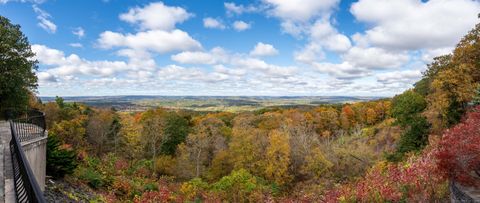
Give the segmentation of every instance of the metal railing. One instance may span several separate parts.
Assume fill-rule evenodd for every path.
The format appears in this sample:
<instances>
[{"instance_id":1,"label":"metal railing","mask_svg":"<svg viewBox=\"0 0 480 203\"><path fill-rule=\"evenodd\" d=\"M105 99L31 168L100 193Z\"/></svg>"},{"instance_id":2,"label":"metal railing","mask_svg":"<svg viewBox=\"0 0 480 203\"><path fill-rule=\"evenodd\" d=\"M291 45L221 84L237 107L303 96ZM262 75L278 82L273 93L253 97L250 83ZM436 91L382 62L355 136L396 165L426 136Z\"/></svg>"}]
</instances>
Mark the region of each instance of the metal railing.
<instances>
[{"instance_id":1,"label":"metal railing","mask_svg":"<svg viewBox=\"0 0 480 203\"><path fill-rule=\"evenodd\" d=\"M11 123L16 132L16 135L20 142L25 142L37 138L45 136L45 131L46 127L45 116L43 112L37 110L31 109L33 110L28 110L26 114L25 114L19 118L13 119Z\"/></svg>"},{"instance_id":2,"label":"metal railing","mask_svg":"<svg viewBox=\"0 0 480 203\"><path fill-rule=\"evenodd\" d=\"M451 181L450 182L450 189L452 197L452 199L453 199L460 202L470 203L474 203L475 201L473 198L466 194L459 188L458 188L453 180Z\"/></svg>"},{"instance_id":3,"label":"metal railing","mask_svg":"<svg viewBox=\"0 0 480 203\"><path fill-rule=\"evenodd\" d=\"M34 175L27 160L21 145L21 141L27 141L36 137L45 136L45 122L43 113L38 111L36 112L32 111L30 115L24 118L10 120L10 125L12 136L10 143L10 149L13 169L14 183L14 187L16 195L16 202L23 202L42 203L46 202Z\"/></svg>"}]
</instances>

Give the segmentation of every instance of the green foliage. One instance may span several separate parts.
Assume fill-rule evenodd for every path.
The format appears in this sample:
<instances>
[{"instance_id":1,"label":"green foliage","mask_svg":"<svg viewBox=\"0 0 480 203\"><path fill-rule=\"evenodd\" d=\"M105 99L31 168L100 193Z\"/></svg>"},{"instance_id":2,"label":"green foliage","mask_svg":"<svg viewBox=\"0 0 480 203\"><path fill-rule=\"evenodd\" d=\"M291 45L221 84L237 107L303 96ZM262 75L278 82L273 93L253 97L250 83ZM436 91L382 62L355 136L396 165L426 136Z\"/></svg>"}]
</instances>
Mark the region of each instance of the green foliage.
<instances>
[{"instance_id":1,"label":"green foliage","mask_svg":"<svg viewBox=\"0 0 480 203\"><path fill-rule=\"evenodd\" d=\"M82 180L86 181L88 185L95 189L98 188L102 187L104 185L104 181L101 174L94 169L90 167L86 167L88 168L79 168L78 173L78 177Z\"/></svg>"},{"instance_id":2,"label":"green foliage","mask_svg":"<svg viewBox=\"0 0 480 203\"><path fill-rule=\"evenodd\" d=\"M412 151L418 151L422 149L427 145L428 141L428 136L430 125L424 117L420 116L417 116L412 118L410 127L401 137L399 142L395 153L387 155L387 160L396 162L401 160L406 153Z\"/></svg>"},{"instance_id":3,"label":"green foliage","mask_svg":"<svg viewBox=\"0 0 480 203\"><path fill-rule=\"evenodd\" d=\"M144 191L158 191L158 185L154 183L146 183L144 186Z\"/></svg>"},{"instance_id":4,"label":"green foliage","mask_svg":"<svg viewBox=\"0 0 480 203\"><path fill-rule=\"evenodd\" d=\"M408 90L401 94L394 97L392 103L391 115L396 119L396 122L402 126L407 126L412 123L417 114L423 111L427 107L427 103L423 96L417 93L412 90Z\"/></svg>"},{"instance_id":5,"label":"green foliage","mask_svg":"<svg viewBox=\"0 0 480 203\"><path fill-rule=\"evenodd\" d=\"M396 123L400 125L405 131L401 137L396 150L393 154L389 154L386 158L391 161L398 161L402 159L405 153L422 149L428 142L428 135L430 126L425 117L419 114L427 107L427 103L422 95L412 90L409 90L393 98L391 114L396 119Z\"/></svg>"},{"instance_id":6,"label":"green foliage","mask_svg":"<svg viewBox=\"0 0 480 203\"><path fill-rule=\"evenodd\" d=\"M451 101L446 111L447 115L447 127L449 127L453 125L458 123L464 114L466 109L465 108L465 104L459 102L454 99Z\"/></svg>"},{"instance_id":7,"label":"green foliage","mask_svg":"<svg viewBox=\"0 0 480 203\"><path fill-rule=\"evenodd\" d=\"M220 193L224 195L228 200L236 202L244 202L250 197L263 192L266 188L265 181L260 178L254 176L244 169L243 169L233 171L229 176L225 176L218 181L212 185L212 190Z\"/></svg>"},{"instance_id":8,"label":"green foliage","mask_svg":"<svg viewBox=\"0 0 480 203\"><path fill-rule=\"evenodd\" d=\"M180 189L181 193L185 195L187 200L194 200L199 199L202 192L206 190L209 186L208 183L204 182L201 178L195 178L191 180L190 181L183 183Z\"/></svg>"},{"instance_id":9,"label":"green foliage","mask_svg":"<svg viewBox=\"0 0 480 203\"><path fill-rule=\"evenodd\" d=\"M414 92L416 92L425 97L426 96L427 96L430 90L429 84L430 86L430 80L428 78L424 78L414 84Z\"/></svg>"},{"instance_id":10,"label":"green foliage","mask_svg":"<svg viewBox=\"0 0 480 203\"><path fill-rule=\"evenodd\" d=\"M401 137L399 145L399 148L398 148L400 152L406 152L421 149L427 144L428 140L429 124L425 118L420 116L414 118L409 130Z\"/></svg>"},{"instance_id":11,"label":"green foliage","mask_svg":"<svg viewBox=\"0 0 480 203\"><path fill-rule=\"evenodd\" d=\"M479 87L477 87L475 95L472 101L472 104L475 105L480 105L480 85L476 85Z\"/></svg>"},{"instance_id":12,"label":"green foliage","mask_svg":"<svg viewBox=\"0 0 480 203\"><path fill-rule=\"evenodd\" d=\"M188 120L180 116L175 113L170 113L166 115L166 122L164 130L164 136L160 150L162 154L169 155L173 155L176 151L177 145L185 141L187 136L190 131Z\"/></svg>"},{"instance_id":13,"label":"green foliage","mask_svg":"<svg viewBox=\"0 0 480 203\"><path fill-rule=\"evenodd\" d=\"M62 97L56 96L55 98L55 102L59 107L59 108L63 109L65 106L64 99Z\"/></svg>"},{"instance_id":14,"label":"green foliage","mask_svg":"<svg viewBox=\"0 0 480 203\"><path fill-rule=\"evenodd\" d=\"M35 55L31 48L27 38L20 30L20 26L11 24L10 20L2 16L0 16L0 79L0 112L2 116L6 108L24 109L28 106L29 93L37 88L37 78L34 71L37 70L37 61L33 59Z\"/></svg>"},{"instance_id":15,"label":"green foliage","mask_svg":"<svg viewBox=\"0 0 480 203\"><path fill-rule=\"evenodd\" d=\"M63 149L59 148L60 142L57 136L53 134L49 134L47 142L47 159L46 168L47 174L53 177L61 178L67 174L72 174L75 169L78 165L76 161L76 154L74 150Z\"/></svg>"}]
</instances>

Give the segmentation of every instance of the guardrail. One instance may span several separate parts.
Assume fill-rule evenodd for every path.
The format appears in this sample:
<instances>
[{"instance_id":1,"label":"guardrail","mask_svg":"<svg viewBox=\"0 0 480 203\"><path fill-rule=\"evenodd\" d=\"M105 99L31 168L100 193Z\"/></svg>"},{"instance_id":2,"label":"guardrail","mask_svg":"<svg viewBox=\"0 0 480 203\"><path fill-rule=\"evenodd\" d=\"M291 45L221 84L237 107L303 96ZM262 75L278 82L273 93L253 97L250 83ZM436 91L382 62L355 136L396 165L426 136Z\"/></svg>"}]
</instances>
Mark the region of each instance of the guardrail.
<instances>
[{"instance_id":1,"label":"guardrail","mask_svg":"<svg viewBox=\"0 0 480 203\"><path fill-rule=\"evenodd\" d=\"M475 201L473 198L466 194L460 189L456 186L455 182L453 181L454 180L450 181L450 189L452 197L451 198L455 200L464 203L462 202L469 203L474 203Z\"/></svg>"},{"instance_id":2,"label":"guardrail","mask_svg":"<svg viewBox=\"0 0 480 203\"><path fill-rule=\"evenodd\" d=\"M43 113L38 111L36 112L32 111L30 115L19 119L10 120L10 126L12 134L12 138L10 142L10 149L13 168L14 184L17 202L25 202L42 203L46 202L30 166L22 148L21 143L23 141L27 141L38 137L45 136L45 122Z\"/></svg>"},{"instance_id":3,"label":"guardrail","mask_svg":"<svg viewBox=\"0 0 480 203\"><path fill-rule=\"evenodd\" d=\"M45 136L45 132L46 126L45 117L44 113L37 110L30 110L25 114L26 115L16 119L13 119L11 123L13 127L16 131L16 135L20 142L24 142L36 138Z\"/></svg>"}]
</instances>

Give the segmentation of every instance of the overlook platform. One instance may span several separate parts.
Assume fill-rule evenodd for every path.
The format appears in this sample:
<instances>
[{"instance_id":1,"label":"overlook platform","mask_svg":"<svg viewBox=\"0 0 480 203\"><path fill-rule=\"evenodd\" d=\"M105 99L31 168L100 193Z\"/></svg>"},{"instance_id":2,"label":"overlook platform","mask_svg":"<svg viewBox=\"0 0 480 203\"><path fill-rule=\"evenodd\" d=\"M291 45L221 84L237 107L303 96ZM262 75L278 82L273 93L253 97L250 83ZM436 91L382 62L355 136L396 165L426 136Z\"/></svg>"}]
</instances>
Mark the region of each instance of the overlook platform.
<instances>
[{"instance_id":1,"label":"overlook platform","mask_svg":"<svg viewBox=\"0 0 480 203\"><path fill-rule=\"evenodd\" d=\"M12 160L16 160L18 162L18 156L13 155L11 147L12 133L12 129L9 122L5 121L0 121L0 202L35 202L28 199L30 191L26 191L28 184L22 176L24 174L19 174L21 170L18 163L14 167ZM24 156L26 159L40 190L43 191L45 186L46 162L46 146L47 140L46 131L35 125L26 123L21 123L16 127L16 131L20 131L23 133L18 133L17 137L23 151Z\"/></svg>"}]
</instances>

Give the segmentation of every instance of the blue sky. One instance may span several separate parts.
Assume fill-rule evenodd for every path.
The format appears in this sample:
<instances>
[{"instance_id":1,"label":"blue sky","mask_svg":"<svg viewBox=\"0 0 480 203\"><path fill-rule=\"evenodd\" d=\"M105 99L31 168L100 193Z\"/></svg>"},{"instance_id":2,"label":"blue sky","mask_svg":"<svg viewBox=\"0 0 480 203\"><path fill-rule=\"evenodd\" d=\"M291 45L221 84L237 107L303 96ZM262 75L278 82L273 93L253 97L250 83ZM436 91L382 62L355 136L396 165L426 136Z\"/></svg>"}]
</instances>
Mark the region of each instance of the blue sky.
<instances>
[{"instance_id":1,"label":"blue sky","mask_svg":"<svg viewBox=\"0 0 480 203\"><path fill-rule=\"evenodd\" d=\"M478 22L477 15L480 11L480 2L475 0L311 0L202 1L172 0L167 1L77 0L0 0L0 15L7 17L15 24L19 24L31 43L40 67L37 73L39 80L38 93L43 96L134 95L346 95L391 96L408 88L421 77L421 73L433 57L451 52L456 43Z\"/></svg>"}]
</instances>

